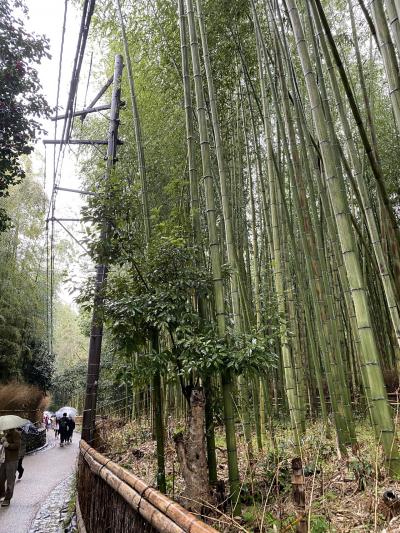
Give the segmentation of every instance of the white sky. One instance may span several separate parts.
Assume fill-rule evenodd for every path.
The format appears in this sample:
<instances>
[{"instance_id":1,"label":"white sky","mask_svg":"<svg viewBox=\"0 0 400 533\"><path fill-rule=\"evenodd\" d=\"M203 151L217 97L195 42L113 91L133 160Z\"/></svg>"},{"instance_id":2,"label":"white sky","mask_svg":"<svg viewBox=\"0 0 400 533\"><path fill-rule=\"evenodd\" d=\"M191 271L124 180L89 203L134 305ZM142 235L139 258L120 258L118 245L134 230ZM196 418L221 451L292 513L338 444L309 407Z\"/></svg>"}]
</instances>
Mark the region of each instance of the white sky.
<instances>
[{"instance_id":1,"label":"white sky","mask_svg":"<svg viewBox=\"0 0 400 533\"><path fill-rule=\"evenodd\" d=\"M64 11L64 0L25 0L29 11L29 20L26 21L27 29L38 34L45 34L50 40L50 51L52 58L43 61L38 70L44 93L50 106L55 108L56 102L59 61ZM67 20L64 47L59 103L60 109L59 114L62 114L67 100L81 17L81 12L73 2L68 1ZM57 195L55 217L60 218L79 218L81 208L85 201L79 194L59 191ZM61 171L60 186L75 189L82 189L76 167L76 159L73 152L67 149ZM78 92L77 110L82 108L86 89L90 58L92 47L88 39ZM83 268L82 261L87 263L87 257L68 265L67 276L74 279L76 285L87 275L87 264ZM49 198L51 194L53 177L53 146L47 145L47 155L46 191ZM34 158L34 169L43 174L43 167L44 145L40 140L36 146ZM64 284L59 294L61 299L71 304L74 296L69 294L70 284ZM81 238L80 229L80 223L70 222L63 223L79 239ZM44 126L48 133L47 138L54 139L54 122L45 121ZM64 230L56 224L56 239L67 239L72 240ZM94 81L89 87L88 96L88 102L99 89L99 83ZM63 121L59 121L57 139L61 136ZM84 252L77 245L78 253ZM77 147L73 146L75 153Z\"/></svg>"}]
</instances>

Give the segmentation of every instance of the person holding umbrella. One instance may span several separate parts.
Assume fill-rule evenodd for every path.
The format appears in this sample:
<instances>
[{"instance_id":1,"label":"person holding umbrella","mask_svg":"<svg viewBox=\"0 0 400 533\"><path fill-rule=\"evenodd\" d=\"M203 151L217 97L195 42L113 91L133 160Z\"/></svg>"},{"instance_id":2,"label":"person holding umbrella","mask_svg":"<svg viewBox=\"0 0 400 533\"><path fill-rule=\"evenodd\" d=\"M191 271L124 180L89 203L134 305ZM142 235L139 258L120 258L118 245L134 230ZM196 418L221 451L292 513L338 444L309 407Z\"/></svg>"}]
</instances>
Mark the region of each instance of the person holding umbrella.
<instances>
[{"instance_id":1,"label":"person holding umbrella","mask_svg":"<svg viewBox=\"0 0 400 533\"><path fill-rule=\"evenodd\" d=\"M21 443L18 456L18 464L17 468L18 474L18 480L20 480L21 479L24 472L24 468L22 465L22 463L26 453L26 434L24 430L22 430L24 429L20 430Z\"/></svg>"},{"instance_id":2,"label":"person holding umbrella","mask_svg":"<svg viewBox=\"0 0 400 533\"><path fill-rule=\"evenodd\" d=\"M64 442L68 443L69 429L69 420L67 416L67 413L63 413L63 415L59 422L60 445L60 447L64 447Z\"/></svg>"},{"instance_id":3,"label":"person holding umbrella","mask_svg":"<svg viewBox=\"0 0 400 533\"><path fill-rule=\"evenodd\" d=\"M18 464L19 453L21 444L21 438L20 433L14 428L20 427L28 421L13 415L7 415L9 416L0 417L0 430L5 431L5 436L1 438L0 442L4 452L4 460L0 465L0 499L4 498L1 507L8 507L12 498L14 489L16 472Z\"/></svg>"}]
</instances>

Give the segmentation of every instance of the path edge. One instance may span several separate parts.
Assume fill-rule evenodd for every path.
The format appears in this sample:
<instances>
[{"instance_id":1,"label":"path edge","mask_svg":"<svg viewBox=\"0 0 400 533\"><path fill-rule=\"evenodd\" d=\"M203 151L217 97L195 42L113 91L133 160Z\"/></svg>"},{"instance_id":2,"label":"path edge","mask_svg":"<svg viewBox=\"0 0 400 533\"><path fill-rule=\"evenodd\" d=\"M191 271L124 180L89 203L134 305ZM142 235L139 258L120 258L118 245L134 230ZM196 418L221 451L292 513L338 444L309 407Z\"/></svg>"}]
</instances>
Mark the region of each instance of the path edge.
<instances>
[{"instance_id":1,"label":"path edge","mask_svg":"<svg viewBox=\"0 0 400 533\"><path fill-rule=\"evenodd\" d=\"M77 523L78 533L87 533L86 529L81 512L78 495L77 493L76 498L76 517Z\"/></svg>"}]
</instances>

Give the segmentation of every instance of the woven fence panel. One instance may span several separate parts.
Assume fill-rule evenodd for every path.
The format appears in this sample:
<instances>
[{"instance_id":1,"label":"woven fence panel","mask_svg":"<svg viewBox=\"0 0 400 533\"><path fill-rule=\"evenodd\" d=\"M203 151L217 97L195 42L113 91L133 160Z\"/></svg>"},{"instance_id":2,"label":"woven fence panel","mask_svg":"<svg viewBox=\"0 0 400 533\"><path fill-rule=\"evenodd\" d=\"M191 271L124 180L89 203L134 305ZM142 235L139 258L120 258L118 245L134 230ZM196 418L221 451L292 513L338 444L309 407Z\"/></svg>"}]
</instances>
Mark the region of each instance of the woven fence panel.
<instances>
[{"instance_id":1,"label":"woven fence panel","mask_svg":"<svg viewBox=\"0 0 400 533\"><path fill-rule=\"evenodd\" d=\"M116 492L100 477L92 472L86 461L80 456L79 460L78 479L78 492L80 509L87 533L126 533L130 532L145 533L152 533L157 531L148 523Z\"/></svg>"},{"instance_id":2,"label":"woven fence panel","mask_svg":"<svg viewBox=\"0 0 400 533\"><path fill-rule=\"evenodd\" d=\"M46 429L42 428L40 428L37 434L25 434L26 442L26 451L27 453L32 452L46 445L47 436L46 433Z\"/></svg>"}]
</instances>

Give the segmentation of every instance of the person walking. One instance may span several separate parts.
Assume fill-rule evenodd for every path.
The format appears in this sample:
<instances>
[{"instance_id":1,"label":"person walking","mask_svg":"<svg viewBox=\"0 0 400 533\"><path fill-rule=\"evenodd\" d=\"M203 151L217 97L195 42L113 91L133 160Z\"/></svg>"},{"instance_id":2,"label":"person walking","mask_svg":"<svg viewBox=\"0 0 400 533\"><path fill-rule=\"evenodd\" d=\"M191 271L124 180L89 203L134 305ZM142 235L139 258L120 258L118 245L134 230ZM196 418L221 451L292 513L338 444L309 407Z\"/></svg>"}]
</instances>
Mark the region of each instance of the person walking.
<instances>
[{"instance_id":1,"label":"person walking","mask_svg":"<svg viewBox=\"0 0 400 533\"><path fill-rule=\"evenodd\" d=\"M8 507L12 498L15 484L15 476L18 464L18 460L21 443L21 437L19 432L15 429L8 429L5 435L0 441L4 448L4 461L0 466L0 499L4 498L1 507Z\"/></svg>"},{"instance_id":2,"label":"person walking","mask_svg":"<svg viewBox=\"0 0 400 533\"><path fill-rule=\"evenodd\" d=\"M68 442L71 443L72 443L72 440L73 432L75 428L75 422L72 417L70 417L68 423L69 427L68 436Z\"/></svg>"},{"instance_id":3,"label":"person walking","mask_svg":"<svg viewBox=\"0 0 400 533\"><path fill-rule=\"evenodd\" d=\"M56 416L54 419L54 425L55 439L58 439L59 431L59 421Z\"/></svg>"},{"instance_id":4,"label":"person walking","mask_svg":"<svg viewBox=\"0 0 400 533\"><path fill-rule=\"evenodd\" d=\"M22 465L23 460L26 453L26 434L23 429L22 429L20 433L21 439L21 444L18 456L18 464L17 468L18 476L18 480L20 480L21 479L24 472L24 469Z\"/></svg>"},{"instance_id":5,"label":"person walking","mask_svg":"<svg viewBox=\"0 0 400 533\"><path fill-rule=\"evenodd\" d=\"M63 415L59 422L60 445L60 447L64 447L64 442L68 442L69 424L69 420L67 416L67 413L63 413Z\"/></svg>"}]
</instances>

